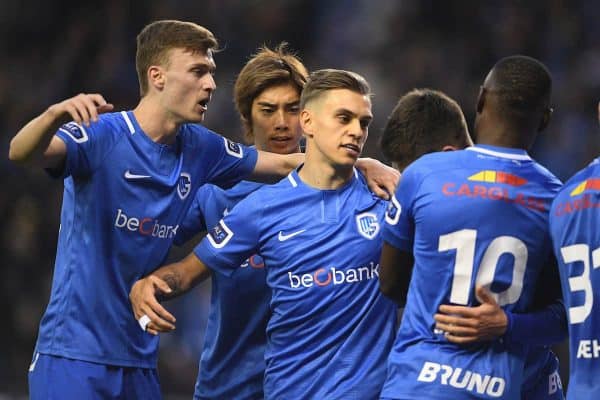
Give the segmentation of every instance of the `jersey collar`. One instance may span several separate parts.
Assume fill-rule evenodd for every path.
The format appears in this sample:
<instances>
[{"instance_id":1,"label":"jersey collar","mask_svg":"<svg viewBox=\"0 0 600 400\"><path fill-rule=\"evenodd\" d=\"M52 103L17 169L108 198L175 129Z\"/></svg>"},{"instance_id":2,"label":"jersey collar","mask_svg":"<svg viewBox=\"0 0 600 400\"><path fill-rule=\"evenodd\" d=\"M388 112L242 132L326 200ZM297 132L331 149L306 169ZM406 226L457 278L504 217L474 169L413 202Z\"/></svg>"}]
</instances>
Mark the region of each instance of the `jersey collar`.
<instances>
[{"instance_id":1,"label":"jersey collar","mask_svg":"<svg viewBox=\"0 0 600 400\"><path fill-rule=\"evenodd\" d=\"M493 146L489 145L483 145L479 144L466 148L466 150L488 155L496 157L516 160L523 161L531 161L532 159L525 150L521 149L510 148Z\"/></svg>"}]
</instances>

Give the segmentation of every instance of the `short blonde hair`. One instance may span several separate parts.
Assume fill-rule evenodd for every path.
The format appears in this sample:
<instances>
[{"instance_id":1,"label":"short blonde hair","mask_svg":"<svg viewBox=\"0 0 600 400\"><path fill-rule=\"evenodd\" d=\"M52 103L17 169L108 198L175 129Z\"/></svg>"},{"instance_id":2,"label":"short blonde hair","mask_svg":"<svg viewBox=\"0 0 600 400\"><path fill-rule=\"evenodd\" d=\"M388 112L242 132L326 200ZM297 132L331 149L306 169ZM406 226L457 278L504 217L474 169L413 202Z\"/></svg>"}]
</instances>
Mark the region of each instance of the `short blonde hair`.
<instances>
[{"instance_id":1,"label":"short blonde hair","mask_svg":"<svg viewBox=\"0 0 600 400\"><path fill-rule=\"evenodd\" d=\"M195 23L175 20L160 20L151 23L144 27L137 37L136 66L140 88L140 94L142 97L146 95L148 90L148 81L146 75L149 67L153 65L165 65L168 60L168 52L172 49L179 48L194 52L200 52L205 53L210 49L216 49L218 46L218 42L212 33L207 29Z\"/></svg>"}]
</instances>

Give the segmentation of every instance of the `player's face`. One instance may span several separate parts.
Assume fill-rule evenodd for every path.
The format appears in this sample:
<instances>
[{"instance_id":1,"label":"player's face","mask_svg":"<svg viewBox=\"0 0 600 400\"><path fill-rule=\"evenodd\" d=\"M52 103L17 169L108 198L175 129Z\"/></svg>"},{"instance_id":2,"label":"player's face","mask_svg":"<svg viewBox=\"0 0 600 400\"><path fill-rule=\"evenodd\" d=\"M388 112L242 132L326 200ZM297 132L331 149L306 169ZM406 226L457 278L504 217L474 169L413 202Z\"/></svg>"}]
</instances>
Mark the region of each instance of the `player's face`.
<instances>
[{"instance_id":1,"label":"player's face","mask_svg":"<svg viewBox=\"0 0 600 400\"><path fill-rule=\"evenodd\" d=\"M164 72L164 85L161 97L161 102L177 123L190 122L202 122L212 94L216 87L213 76L216 66L210 50L206 52L192 52L179 48L170 50L167 65L163 66Z\"/></svg>"},{"instance_id":2,"label":"player's face","mask_svg":"<svg viewBox=\"0 0 600 400\"><path fill-rule=\"evenodd\" d=\"M260 93L253 101L251 109L251 120L252 132L257 149L282 154L287 154L299 151L299 144L302 134L299 122L299 106L300 94L297 88L291 84L285 84L267 88Z\"/></svg>"},{"instance_id":3,"label":"player's face","mask_svg":"<svg viewBox=\"0 0 600 400\"><path fill-rule=\"evenodd\" d=\"M371 103L369 97L346 89L337 89L323 93L322 98L314 101L315 105L309 105L303 113L307 112L311 113L311 121L304 127L312 142L311 150L319 153L321 159L333 166L353 166L360 155L368 135L368 128L372 120Z\"/></svg>"}]
</instances>

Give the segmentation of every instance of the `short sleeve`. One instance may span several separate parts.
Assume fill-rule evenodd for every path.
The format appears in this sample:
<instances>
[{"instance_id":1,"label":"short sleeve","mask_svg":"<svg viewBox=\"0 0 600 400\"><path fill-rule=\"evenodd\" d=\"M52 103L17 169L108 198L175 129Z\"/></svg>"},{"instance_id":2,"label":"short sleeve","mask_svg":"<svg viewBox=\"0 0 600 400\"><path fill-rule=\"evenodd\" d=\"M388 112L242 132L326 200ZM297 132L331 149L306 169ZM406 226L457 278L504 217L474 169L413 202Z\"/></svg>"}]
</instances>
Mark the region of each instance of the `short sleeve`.
<instances>
[{"instance_id":1,"label":"short sleeve","mask_svg":"<svg viewBox=\"0 0 600 400\"><path fill-rule=\"evenodd\" d=\"M218 222L213 228L208 231L207 235L194 250L199 259L207 266L227 276L231 275L245 259L258 252L260 217L262 211L260 207L261 203L253 193L237 204L230 213Z\"/></svg>"},{"instance_id":2,"label":"short sleeve","mask_svg":"<svg viewBox=\"0 0 600 400\"><path fill-rule=\"evenodd\" d=\"M64 169L61 171L49 171L52 175L64 177L70 176L79 177L90 175L100 166L107 153L114 144L114 134L106 129L110 125L100 120L85 127L74 122L70 122L61 126L55 134L65 143L67 151Z\"/></svg>"},{"instance_id":3,"label":"short sleeve","mask_svg":"<svg viewBox=\"0 0 600 400\"><path fill-rule=\"evenodd\" d=\"M402 175L400 183L390 201L386 212L383 233L383 237L384 241L403 251L412 252L414 236L414 221L413 206L417 191L421 181L414 168L409 167Z\"/></svg>"},{"instance_id":4,"label":"short sleeve","mask_svg":"<svg viewBox=\"0 0 600 400\"><path fill-rule=\"evenodd\" d=\"M217 134L213 134L212 141L213 152L215 156L214 162L209 174L208 181L222 188L228 188L248 177L253 172L258 158L258 154L255 148L231 141Z\"/></svg>"}]
</instances>

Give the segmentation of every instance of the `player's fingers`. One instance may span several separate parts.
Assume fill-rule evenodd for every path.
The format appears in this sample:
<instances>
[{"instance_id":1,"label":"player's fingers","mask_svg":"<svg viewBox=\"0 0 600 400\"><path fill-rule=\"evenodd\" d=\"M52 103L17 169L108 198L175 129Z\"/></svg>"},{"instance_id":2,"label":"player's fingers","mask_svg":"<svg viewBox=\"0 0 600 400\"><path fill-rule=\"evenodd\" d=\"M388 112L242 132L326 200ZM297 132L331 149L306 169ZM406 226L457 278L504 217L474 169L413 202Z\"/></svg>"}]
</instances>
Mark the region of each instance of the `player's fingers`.
<instances>
[{"instance_id":1,"label":"player's fingers","mask_svg":"<svg viewBox=\"0 0 600 400\"><path fill-rule=\"evenodd\" d=\"M460 317L452 316L441 314L435 314L434 319L436 323L440 323L445 324L449 326L459 326L473 328L477 327L477 322L475 319Z\"/></svg>"},{"instance_id":2,"label":"player's fingers","mask_svg":"<svg viewBox=\"0 0 600 400\"><path fill-rule=\"evenodd\" d=\"M436 322L435 327L444 331L447 332L458 335L477 335L478 333L474 327L465 325L459 325L451 323L440 322Z\"/></svg>"},{"instance_id":3,"label":"player's fingers","mask_svg":"<svg viewBox=\"0 0 600 400\"><path fill-rule=\"evenodd\" d=\"M73 121L77 123L78 124L82 124L83 118L78 109L74 104L70 103L66 103L64 106L65 111L69 114Z\"/></svg>"},{"instance_id":4,"label":"player's fingers","mask_svg":"<svg viewBox=\"0 0 600 400\"><path fill-rule=\"evenodd\" d=\"M101 114L112 111L114 109L114 105L110 103L106 103L108 104L105 104L98 106L97 110L98 114Z\"/></svg>"},{"instance_id":5,"label":"player's fingers","mask_svg":"<svg viewBox=\"0 0 600 400\"><path fill-rule=\"evenodd\" d=\"M483 304L485 303L490 304L497 305L497 303L491 292L489 290L482 286L477 286L476 289L476 296L479 301Z\"/></svg>"},{"instance_id":6,"label":"player's fingers","mask_svg":"<svg viewBox=\"0 0 600 400\"><path fill-rule=\"evenodd\" d=\"M97 93L92 94L86 94L87 98L93 102L94 106L93 105L94 113L92 116L92 121L97 121L97 116L100 114L112 111L114 109L114 105L106 101L103 96Z\"/></svg>"},{"instance_id":7,"label":"player's fingers","mask_svg":"<svg viewBox=\"0 0 600 400\"><path fill-rule=\"evenodd\" d=\"M389 200L390 196L389 197L389 192L383 188L379 185L373 185L371 188L371 190L376 196L381 198L385 200Z\"/></svg>"},{"instance_id":8,"label":"player's fingers","mask_svg":"<svg viewBox=\"0 0 600 400\"><path fill-rule=\"evenodd\" d=\"M146 331L151 334L156 335L160 334L161 333L167 333L173 331L171 330L162 328L152 322L148 324Z\"/></svg>"},{"instance_id":9,"label":"player's fingers","mask_svg":"<svg viewBox=\"0 0 600 400\"><path fill-rule=\"evenodd\" d=\"M155 287L159 289L161 292L166 293L170 293L173 291L170 287L165 281L158 277L154 276L150 276L151 279Z\"/></svg>"},{"instance_id":10,"label":"player's fingers","mask_svg":"<svg viewBox=\"0 0 600 400\"><path fill-rule=\"evenodd\" d=\"M149 307L145 307L143 310L144 314L150 318L150 323L153 324L154 328L155 329L159 328L167 331L171 331L175 329L175 326L167 320L164 319L156 313L153 309Z\"/></svg>"},{"instance_id":11,"label":"player's fingers","mask_svg":"<svg viewBox=\"0 0 600 400\"><path fill-rule=\"evenodd\" d=\"M98 117L97 108L97 104L98 106L97 100L101 100L96 98L92 95L86 95L84 94L79 97L82 106L89 117L86 125L90 126L89 125L90 121L97 121L97 115ZM101 98L102 103L104 104L105 100Z\"/></svg>"},{"instance_id":12,"label":"player's fingers","mask_svg":"<svg viewBox=\"0 0 600 400\"><path fill-rule=\"evenodd\" d=\"M438 309L440 313L462 317L472 317L476 315L476 310L475 308L460 306L454 306L446 305L442 304Z\"/></svg>"},{"instance_id":13,"label":"player's fingers","mask_svg":"<svg viewBox=\"0 0 600 400\"><path fill-rule=\"evenodd\" d=\"M90 115L88 100L84 94L79 94L68 101L76 108L78 113L81 117L81 124L89 126L91 116Z\"/></svg>"},{"instance_id":14,"label":"player's fingers","mask_svg":"<svg viewBox=\"0 0 600 400\"><path fill-rule=\"evenodd\" d=\"M170 313L153 297L147 303L154 313L156 313L162 319L171 323L175 323L176 321L175 317Z\"/></svg>"},{"instance_id":15,"label":"player's fingers","mask_svg":"<svg viewBox=\"0 0 600 400\"><path fill-rule=\"evenodd\" d=\"M467 344L475 342L479 340L477 337L473 336L465 336L455 335L451 333L445 333L445 338L450 342L457 344Z\"/></svg>"}]
</instances>

